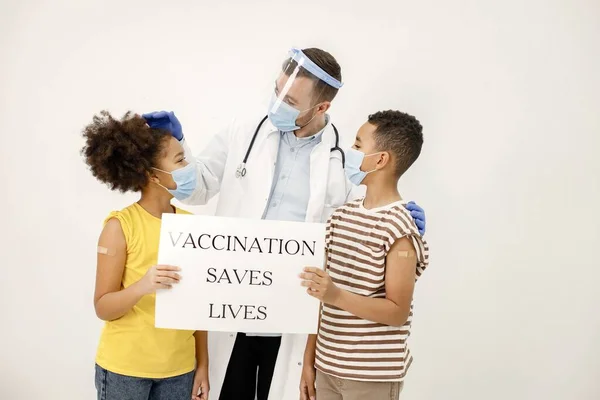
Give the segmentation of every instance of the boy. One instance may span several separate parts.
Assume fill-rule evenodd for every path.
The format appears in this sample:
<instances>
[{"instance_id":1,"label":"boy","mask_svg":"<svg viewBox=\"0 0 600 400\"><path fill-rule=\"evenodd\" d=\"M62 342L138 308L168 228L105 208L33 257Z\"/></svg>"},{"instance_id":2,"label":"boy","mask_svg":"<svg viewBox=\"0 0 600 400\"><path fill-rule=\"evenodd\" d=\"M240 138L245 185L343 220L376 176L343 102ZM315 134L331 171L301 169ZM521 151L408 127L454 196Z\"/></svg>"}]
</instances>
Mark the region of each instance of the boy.
<instances>
[{"instance_id":1,"label":"boy","mask_svg":"<svg viewBox=\"0 0 600 400\"><path fill-rule=\"evenodd\" d=\"M308 266L300 276L308 294L321 300L322 304L318 335L311 335L307 343L300 389L302 400L315 399L315 385L318 400L398 399L406 373L412 361L406 342L410 332L412 316L412 299L415 282L428 265L428 249L404 204L397 187L399 179L419 156L423 142L422 127L413 116L397 111L384 111L370 115L368 121L359 129L353 148L346 152L346 171L350 180L367 186L366 198L348 203L335 211L327 223L325 270Z\"/></svg>"}]
</instances>

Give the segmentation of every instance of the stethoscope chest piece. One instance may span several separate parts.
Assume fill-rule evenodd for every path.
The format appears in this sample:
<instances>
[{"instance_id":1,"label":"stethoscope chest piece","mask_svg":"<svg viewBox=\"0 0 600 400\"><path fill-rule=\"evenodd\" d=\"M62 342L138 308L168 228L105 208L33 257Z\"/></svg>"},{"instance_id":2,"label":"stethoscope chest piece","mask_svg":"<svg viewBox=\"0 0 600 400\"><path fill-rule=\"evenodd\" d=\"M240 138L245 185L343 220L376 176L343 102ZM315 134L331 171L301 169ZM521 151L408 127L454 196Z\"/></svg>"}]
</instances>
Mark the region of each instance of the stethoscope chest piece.
<instances>
[{"instance_id":1,"label":"stethoscope chest piece","mask_svg":"<svg viewBox=\"0 0 600 400\"><path fill-rule=\"evenodd\" d=\"M245 163L241 163L238 167L236 173L236 178L241 178L245 177L247 171L245 167Z\"/></svg>"}]
</instances>

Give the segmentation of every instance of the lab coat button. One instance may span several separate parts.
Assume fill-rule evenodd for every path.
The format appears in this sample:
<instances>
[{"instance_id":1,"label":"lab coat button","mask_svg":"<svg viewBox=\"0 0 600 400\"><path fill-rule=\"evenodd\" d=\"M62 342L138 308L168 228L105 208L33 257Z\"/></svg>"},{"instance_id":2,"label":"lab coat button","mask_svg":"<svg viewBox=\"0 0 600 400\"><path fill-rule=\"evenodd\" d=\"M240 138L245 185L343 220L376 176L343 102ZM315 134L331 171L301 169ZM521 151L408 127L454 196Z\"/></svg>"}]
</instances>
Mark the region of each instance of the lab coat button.
<instances>
[{"instance_id":1,"label":"lab coat button","mask_svg":"<svg viewBox=\"0 0 600 400\"><path fill-rule=\"evenodd\" d=\"M298 362L298 366L302 366L302 362Z\"/></svg>"}]
</instances>

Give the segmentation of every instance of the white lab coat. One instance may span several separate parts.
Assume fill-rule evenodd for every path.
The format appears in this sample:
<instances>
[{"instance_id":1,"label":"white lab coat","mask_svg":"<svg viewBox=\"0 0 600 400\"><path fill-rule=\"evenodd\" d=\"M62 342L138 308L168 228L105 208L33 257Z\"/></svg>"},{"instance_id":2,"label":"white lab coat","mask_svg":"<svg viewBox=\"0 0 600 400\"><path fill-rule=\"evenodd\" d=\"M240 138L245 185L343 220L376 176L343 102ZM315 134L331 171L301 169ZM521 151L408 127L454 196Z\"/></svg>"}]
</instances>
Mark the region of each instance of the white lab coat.
<instances>
[{"instance_id":1,"label":"white lab coat","mask_svg":"<svg viewBox=\"0 0 600 400\"><path fill-rule=\"evenodd\" d=\"M258 114L255 119L245 123L234 120L229 127L215 136L201 154L195 157L198 167L198 183L196 191L184 203L192 205L206 204L214 195L219 194L216 215L221 216L261 219L269 199L281 135L268 118L263 124L255 141L246 165L247 173L243 179L236 178L236 172L245 155L254 132L262 117ZM330 151L336 140L333 128L329 122L323 131L322 140L312 151L310 158L310 194L306 217L306 222L325 222L334 210L345 203L349 197L359 197L363 191L349 182L345 175L339 151ZM269 400L289 400L298 398L303 358L307 335L283 334L269 394ZM209 332L210 381L211 387L210 398L218 400L236 336L234 333ZM190 149L184 140L183 146L189 161L193 162Z\"/></svg>"}]
</instances>

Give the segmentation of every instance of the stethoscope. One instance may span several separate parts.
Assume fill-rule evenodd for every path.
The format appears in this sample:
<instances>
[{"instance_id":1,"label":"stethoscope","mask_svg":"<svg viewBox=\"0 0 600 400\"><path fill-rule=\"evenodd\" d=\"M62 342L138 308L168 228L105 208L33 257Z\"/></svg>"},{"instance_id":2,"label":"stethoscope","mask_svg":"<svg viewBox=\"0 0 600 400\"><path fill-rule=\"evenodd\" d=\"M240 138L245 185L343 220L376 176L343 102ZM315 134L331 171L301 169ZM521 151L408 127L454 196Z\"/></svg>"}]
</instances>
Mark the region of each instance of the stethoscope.
<instances>
[{"instance_id":1,"label":"stethoscope","mask_svg":"<svg viewBox=\"0 0 600 400\"><path fill-rule=\"evenodd\" d=\"M249 145L244 158L242 162L238 167L236 173L236 178L244 178L247 172L246 164L250 154L259 131L263 124L267 120L268 116L267 114L260 122L256 128L251 141ZM345 167L345 155L343 151L339 146L339 134L337 128L332 124L336 138L335 142L335 146L330 149L330 152L336 151L340 152L342 159L342 166Z\"/></svg>"}]
</instances>

